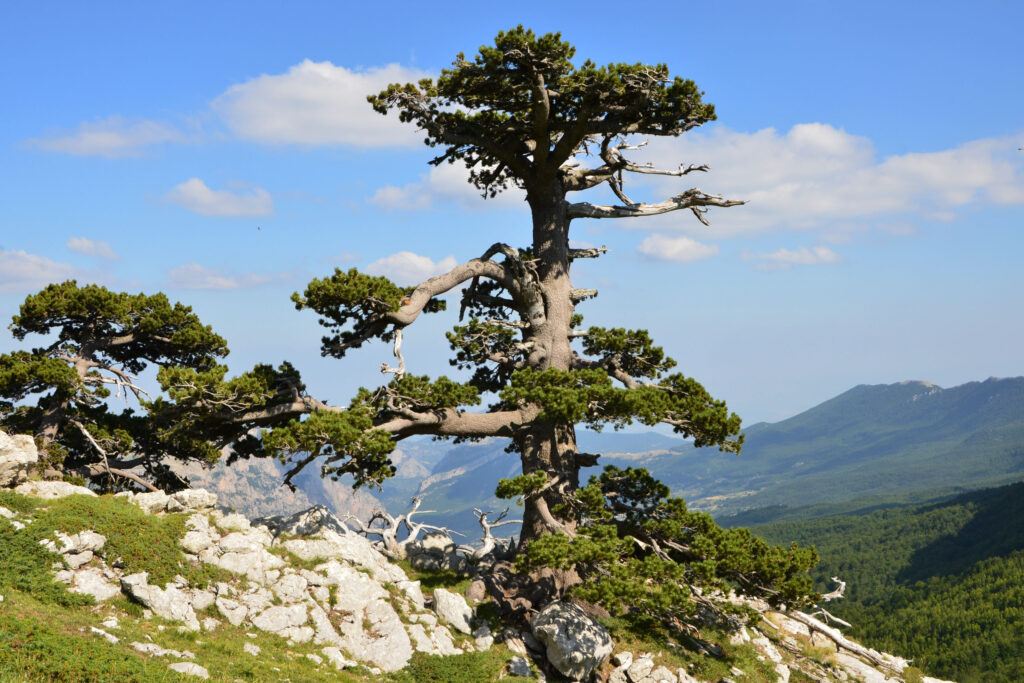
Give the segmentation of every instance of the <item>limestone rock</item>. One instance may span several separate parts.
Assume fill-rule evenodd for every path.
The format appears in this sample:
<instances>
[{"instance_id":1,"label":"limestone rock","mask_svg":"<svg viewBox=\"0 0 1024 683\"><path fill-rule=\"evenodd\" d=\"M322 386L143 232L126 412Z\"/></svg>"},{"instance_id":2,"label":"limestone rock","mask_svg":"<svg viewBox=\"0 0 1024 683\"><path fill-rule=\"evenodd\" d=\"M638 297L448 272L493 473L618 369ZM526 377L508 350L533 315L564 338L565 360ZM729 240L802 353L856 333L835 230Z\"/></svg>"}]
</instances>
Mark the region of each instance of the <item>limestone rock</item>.
<instances>
[{"instance_id":1,"label":"limestone rock","mask_svg":"<svg viewBox=\"0 0 1024 683\"><path fill-rule=\"evenodd\" d=\"M279 557L268 552L261 547L258 551L242 552L229 552L222 555L214 561L217 566L237 574L242 574L255 581L263 583L275 577L269 577L268 573L285 565Z\"/></svg>"},{"instance_id":2,"label":"limestone rock","mask_svg":"<svg viewBox=\"0 0 1024 683\"><path fill-rule=\"evenodd\" d=\"M347 534L349 530L342 521L337 518L325 505L316 505L295 514L256 518L252 524L266 526L275 536L286 534L296 536L312 536L319 533L325 529L341 534Z\"/></svg>"},{"instance_id":3,"label":"limestone rock","mask_svg":"<svg viewBox=\"0 0 1024 683\"><path fill-rule=\"evenodd\" d=\"M171 649L166 649L154 643L150 643L132 642L131 644L134 649L145 654L153 656L171 656L181 659L195 659L195 654L189 651L178 651Z\"/></svg>"},{"instance_id":4,"label":"limestone rock","mask_svg":"<svg viewBox=\"0 0 1024 683\"><path fill-rule=\"evenodd\" d=\"M658 666L644 679L644 683L677 683L677 676L664 666Z\"/></svg>"},{"instance_id":5,"label":"limestone rock","mask_svg":"<svg viewBox=\"0 0 1024 683\"><path fill-rule=\"evenodd\" d=\"M341 535L328 529L323 529L320 533L321 538L307 539L295 539L286 541L281 545L303 560L330 559L342 559L348 563L368 569L376 581L395 583L409 580L404 572L397 566L390 563L385 556L375 549L366 538L352 534Z\"/></svg>"},{"instance_id":6,"label":"limestone rock","mask_svg":"<svg viewBox=\"0 0 1024 683\"><path fill-rule=\"evenodd\" d=\"M643 654L633 660L626 670L629 680L638 682L647 678L654 669L653 655L649 654Z\"/></svg>"},{"instance_id":7,"label":"limestone rock","mask_svg":"<svg viewBox=\"0 0 1024 683\"><path fill-rule=\"evenodd\" d=\"M254 644L248 643L243 644L243 651L253 656L259 656L261 651L260 647Z\"/></svg>"},{"instance_id":8,"label":"limestone rock","mask_svg":"<svg viewBox=\"0 0 1024 683\"><path fill-rule=\"evenodd\" d=\"M887 676L873 667L867 664L858 658L842 651L835 654L836 660L841 667L849 672L858 682L867 683L891 683L891 679Z\"/></svg>"},{"instance_id":9,"label":"limestone rock","mask_svg":"<svg viewBox=\"0 0 1024 683\"><path fill-rule=\"evenodd\" d=\"M508 667L510 676L525 677L530 677L532 676L529 663L523 656L514 656L509 660Z\"/></svg>"},{"instance_id":10,"label":"limestone rock","mask_svg":"<svg viewBox=\"0 0 1024 683\"><path fill-rule=\"evenodd\" d=\"M153 492L140 493L130 495L130 501L149 514L157 514L166 511L169 497L164 491L155 491Z\"/></svg>"},{"instance_id":11,"label":"limestone rock","mask_svg":"<svg viewBox=\"0 0 1024 683\"><path fill-rule=\"evenodd\" d=\"M200 625L186 593L173 584L169 584L163 590L158 587L148 585L148 576L145 572L122 577L121 581L122 589L134 599L159 616L172 621L182 621L188 629L196 631L200 630Z\"/></svg>"},{"instance_id":12,"label":"limestone rock","mask_svg":"<svg viewBox=\"0 0 1024 683\"><path fill-rule=\"evenodd\" d=\"M494 637L488 625L486 623L473 631L474 642L478 650L482 651L486 651L490 649L494 642Z\"/></svg>"},{"instance_id":13,"label":"limestone rock","mask_svg":"<svg viewBox=\"0 0 1024 683\"><path fill-rule=\"evenodd\" d=\"M85 487L75 485L61 481L28 481L15 487L15 492L24 495L47 499L54 499L72 495L79 495L96 496L96 493Z\"/></svg>"},{"instance_id":14,"label":"limestone rock","mask_svg":"<svg viewBox=\"0 0 1024 683\"><path fill-rule=\"evenodd\" d=\"M16 486L26 481L31 470L38 463L38 453L33 438L29 435L21 434L10 436L0 429L0 488L8 488Z\"/></svg>"},{"instance_id":15,"label":"limestone rock","mask_svg":"<svg viewBox=\"0 0 1024 683\"><path fill-rule=\"evenodd\" d=\"M285 603L294 603L303 600L307 594L308 580L297 574L284 574L272 587L272 591Z\"/></svg>"},{"instance_id":16,"label":"limestone rock","mask_svg":"<svg viewBox=\"0 0 1024 683\"><path fill-rule=\"evenodd\" d=\"M442 588L434 590L434 611L455 629L468 635L472 632L470 621L473 617L473 613L463 596L448 591Z\"/></svg>"},{"instance_id":17,"label":"limestone rock","mask_svg":"<svg viewBox=\"0 0 1024 683\"><path fill-rule=\"evenodd\" d=\"M182 674L194 676L205 679L209 679L209 673L205 668L192 662L180 662L169 665L170 669Z\"/></svg>"},{"instance_id":18,"label":"limestone rock","mask_svg":"<svg viewBox=\"0 0 1024 683\"><path fill-rule=\"evenodd\" d=\"M222 616L233 626L240 626L248 613L248 608L244 605L237 602L231 599L218 596L215 601L215 605Z\"/></svg>"},{"instance_id":19,"label":"limestone rock","mask_svg":"<svg viewBox=\"0 0 1024 683\"><path fill-rule=\"evenodd\" d=\"M289 628L302 626L307 620L308 616L306 606L297 604L288 606L273 606L267 609L251 620L253 625L262 630L270 632L277 633Z\"/></svg>"},{"instance_id":20,"label":"limestone rock","mask_svg":"<svg viewBox=\"0 0 1024 683\"><path fill-rule=\"evenodd\" d=\"M248 531L251 527L250 521L243 515L236 513L231 513L220 517L215 522L218 527L227 531Z\"/></svg>"},{"instance_id":21,"label":"limestone rock","mask_svg":"<svg viewBox=\"0 0 1024 683\"><path fill-rule=\"evenodd\" d=\"M116 644L120 642L119 638L101 629L94 627L89 627L92 632L102 636L109 642L113 644Z\"/></svg>"},{"instance_id":22,"label":"limestone rock","mask_svg":"<svg viewBox=\"0 0 1024 683\"><path fill-rule=\"evenodd\" d=\"M337 625L340 632L341 646L360 661L379 668L384 671L396 671L406 666L411 658L413 647L408 634L393 607L386 601L378 598L373 600L363 608L352 612Z\"/></svg>"},{"instance_id":23,"label":"limestone rock","mask_svg":"<svg viewBox=\"0 0 1024 683\"><path fill-rule=\"evenodd\" d=\"M171 495L167 505L167 512L180 512L190 510L202 510L211 509L215 507L217 503L217 495L202 488L198 489L186 489L178 491Z\"/></svg>"},{"instance_id":24,"label":"limestone rock","mask_svg":"<svg viewBox=\"0 0 1024 683\"><path fill-rule=\"evenodd\" d=\"M416 608L421 610L425 608L425 602L421 587L420 581L399 581L396 585Z\"/></svg>"},{"instance_id":25,"label":"limestone rock","mask_svg":"<svg viewBox=\"0 0 1024 683\"><path fill-rule=\"evenodd\" d=\"M72 592L91 595L98 602L102 602L122 593L120 588L106 579L102 570L95 568L84 568L73 574L70 586Z\"/></svg>"},{"instance_id":26,"label":"limestone rock","mask_svg":"<svg viewBox=\"0 0 1024 683\"><path fill-rule=\"evenodd\" d=\"M477 579L472 582L465 592L465 596L468 602L475 604L484 601L487 596L487 590L486 585L483 580Z\"/></svg>"},{"instance_id":27,"label":"limestone rock","mask_svg":"<svg viewBox=\"0 0 1024 683\"><path fill-rule=\"evenodd\" d=\"M531 626L534 636L545 645L548 660L565 676L574 680L581 680L587 677L611 655L613 648L611 636L605 628L585 614L582 609L570 603L556 601L546 607L532 619Z\"/></svg>"},{"instance_id":28,"label":"limestone rock","mask_svg":"<svg viewBox=\"0 0 1024 683\"><path fill-rule=\"evenodd\" d=\"M346 668L352 667L357 665L357 662L349 660L343 656L338 647L330 646L322 649L321 651L330 663L334 665L336 669L340 670Z\"/></svg>"}]
</instances>

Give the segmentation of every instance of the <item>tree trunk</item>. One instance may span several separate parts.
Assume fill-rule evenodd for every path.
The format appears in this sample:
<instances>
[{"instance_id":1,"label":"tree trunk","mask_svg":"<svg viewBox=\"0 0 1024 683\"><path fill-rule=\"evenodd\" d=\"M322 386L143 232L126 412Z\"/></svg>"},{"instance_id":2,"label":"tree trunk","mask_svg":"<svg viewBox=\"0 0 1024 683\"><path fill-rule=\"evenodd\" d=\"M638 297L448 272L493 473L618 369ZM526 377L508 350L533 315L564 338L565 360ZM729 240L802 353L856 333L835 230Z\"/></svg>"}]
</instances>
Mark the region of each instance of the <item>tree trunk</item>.
<instances>
[{"instance_id":1,"label":"tree trunk","mask_svg":"<svg viewBox=\"0 0 1024 683\"><path fill-rule=\"evenodd\" d=\"M544 321L532 321L528 340L535 344L527 360L528 366L538 370L552 368L569 370L572 359L569 332L574 309L571 298L570 263L568 237L569 224L564 193L559 182L555 181L528 191L527 200L531 207L533 222L533 247L538 269L545 316ZM574 425L538 421L528 427L517 440L521 455L524 475L540 470L558 482L536 499L526 500L521 537L521 545L552 531L551 516L570 533L575 529L575 523L558 517L551 511L579 486Z\"/></svg>"}]
</instances>

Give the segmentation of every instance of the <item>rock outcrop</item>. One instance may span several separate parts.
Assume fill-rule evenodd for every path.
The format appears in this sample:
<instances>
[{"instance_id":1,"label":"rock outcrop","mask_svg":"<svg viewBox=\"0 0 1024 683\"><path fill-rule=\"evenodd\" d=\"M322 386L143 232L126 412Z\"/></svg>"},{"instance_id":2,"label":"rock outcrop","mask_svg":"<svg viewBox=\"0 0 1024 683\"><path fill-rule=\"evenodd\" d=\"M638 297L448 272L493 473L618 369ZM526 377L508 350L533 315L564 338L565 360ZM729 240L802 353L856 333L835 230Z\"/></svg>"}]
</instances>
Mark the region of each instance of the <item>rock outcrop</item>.
<instances>
[{"instance_id":1,"label":"rock outcrop","mask_svg":"<svg viewBox=\"0 0 1024 683\"><path fill-rule=\"evenodd\" d=\"M26 481L32 469L38 463L38 452L32 436L20 434L11 436L0 429L0 488L12 487Z\"/></svg>"},{"instance_id":2,"label":"rock outcrop","mask_svg":"<svg viewBox=\"0 0 1024 683\"><path fill-rule=\"evenodd\" d=\"M151 584L147 573L125 574L117 558L107 558L107 538L86 529L73 534L57 532L40 543L64 559L55 565L55 576L73 591L92 595L99 603L123 594L184 631L213 631L227 624L249 633L277 636L316 666L342 670L361 664L376 674L404 669L415 651L436 655L455 655L500 645L508 650L507 675L534 676L537 670L576 680L592 680L596 676L611 683L707 683L684 669L670 666L663 654L616 652L609 632L576 605L554 601L532 616L528 631L507 627L494 635L462 595L438 587L426 598L421 587L363 537L350 530L325 508L313 508L300 514L252 522L244 516L216 508L217 496L202 490L188 490L169 495L160 492L119 495L151 514L184 513L186 531L178 543L192 563L218 566L231 577L209 586L192 586L181 575L161 586ZM730 638L733 645L755 648L757 659L774 669L778 682L787 683L796 670L815 680L898 681L907 661L851 643L840 647L804 615L773 612L761 605L766 621L741 628ZM109 618L90 631L112 643L135 649L148 656L186 660L167 663L174 671L203 678L210 675L194 654L150 643L119 641L117 618ZM24 482L17 491L49 498L93 492L61 482ZM0 508L0 515L20 529L32 523L31 516ZM824 665L793 654L811 649L829 651ZM420 555L448 556L451 547L432 547L429 539ZM245 657L263 657L257 644L246 642ZM747 673L736 668L725 680L742 681ZM475 601L487 598L474 583ZM926 677L924 683L943 683Z\"/></svg>"},{"instance_id":3,"label":"rock outcrop","mask_svg":"<svg viewBox=\"0 0 1024 683\"><path fill-rule=\"evenodd\" d=\"M592 619L580 608L574 604L558 601L550 604L533 617L531 626L534 637L545 646L548 661L563 675L572 680L583 680L604 663L613 652L614 644L607 629Z\"/></svg>"}]
</instances>

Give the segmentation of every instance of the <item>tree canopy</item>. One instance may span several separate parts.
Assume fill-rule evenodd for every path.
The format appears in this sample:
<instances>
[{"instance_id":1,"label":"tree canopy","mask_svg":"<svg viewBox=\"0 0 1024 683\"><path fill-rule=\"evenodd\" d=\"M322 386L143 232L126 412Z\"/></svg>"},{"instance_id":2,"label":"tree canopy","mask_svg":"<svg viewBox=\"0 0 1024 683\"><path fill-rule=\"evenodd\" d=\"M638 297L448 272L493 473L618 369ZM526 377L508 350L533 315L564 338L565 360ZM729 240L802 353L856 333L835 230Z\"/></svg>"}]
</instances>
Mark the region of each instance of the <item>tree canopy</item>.
<instances>
[{"instance_id":1,"label":"tree canopy","mask_svg":"<svg viewBox=\"0 0 1024 683\"><path fill-rule=\"evenodd\" d=\"M556 33L539 36L521 26L502 34L470 60L462 55L435 80L393 85L367 99L382 115L392 111L424 133L426 144L440 151L430 162L465 164L471 182L488 198L513 186L524 191L531 211L532 244L518 248L499 242L447 272L408 288L350 268L314 280L292 298L297 309L314 311L325 329L320 353L340 360L372 339L392 343L397 366L382 363L381 370L394 378L376 389L360 389L347 406L330 406L310 395L295 368L261 366L229 381L219 368L180 367L161 371L161 381L175 404L179 429L213 445L235 441L234 457L275 455L288 467L287 481L306 466L319 466L322 476L352 475L356 485L377 485L396 471L389 457L398 441L418 434L466 441L501 436L520 459L523 475L500 484L499 493L524 500L522 569L548 566L578 582L576 571L603 578L585 590L611 591L616 575L681 580L674 593L648 598L662 607L685 596L691 608L697 594L681 585L727 586L796 603L807 597L809 585L800 575L814 560L813 552L772 548L744 533L719 529L708 517L691 513L644 472L608 472L580 489L580 468L596 464L599 455L578 452L574 428L666 424L695 444L738 454L741 448L740 419L693 378L671 371L676 365L643 329L585 327L576 307L598 293L573 287L569 273L574 260L601 257L606 248L570 248L569 229L573 220L649 216L688 208L705 225L708 208L742 204L692 187L656 204L633 202L626 193L625 179L636 173L683 177L709 168L692 164L667 171L628 160L627 153L638 146L637 136L676 136L714 118L714 109L692 81L670 76L666 65L571 63L575 50ZM458 322L448 334L453 366L469 375L466 380L427 377L408 372L401 349L404 336L421 315L446 311L446 296L460 291ZM568 200L568 195L607 184L619 202L615 206ZM637 597L621 594L621 605Z\"/></svg>"},{"instance_id":2,"label":"tree canopy","mask_svg":"<svg viewBox=\"0 0 1024 683\"><path fill-rule=\"evenodd\" d=\"M36 435L47 466L110 483L115 476L147 486L177 487L186 484L169 470L163 457L191 457L166 436L168 417L152 411L148 395L136 379L149 365L209 371L228 351L225 340L202 323L189 307L170 303L165 295L115 293L96 285L79 286L74 280L50 285L25 300L10 327L16 339L23 340L30 335L42 335L49 345L0 355L0 423L7 429ZM106 399L112 395L128 404L130 397L143 412L139 413L128 407L116 414ZM216 459L217 452L207 452L205 460ZM144 477L130 472L142 467Z\"/></svg>"}]
</instances>

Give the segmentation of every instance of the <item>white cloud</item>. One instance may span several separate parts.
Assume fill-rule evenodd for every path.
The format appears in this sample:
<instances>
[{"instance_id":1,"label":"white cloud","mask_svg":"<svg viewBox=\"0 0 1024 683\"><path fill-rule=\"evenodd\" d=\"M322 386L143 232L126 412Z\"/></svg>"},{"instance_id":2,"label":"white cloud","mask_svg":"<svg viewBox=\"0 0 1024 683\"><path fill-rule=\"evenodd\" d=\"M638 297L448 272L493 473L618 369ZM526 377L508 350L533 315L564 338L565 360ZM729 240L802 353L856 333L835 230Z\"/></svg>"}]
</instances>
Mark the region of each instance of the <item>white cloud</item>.
<instances>
[{"instance_id":1,"label":"white cloud","mask_svg":"<svg viewBox=\"0 0 1024 683\"><path fill-rule=\"evenodd\" d=\"M72 237L67 241L66 246L70 251L93 257L109 260L120 260L120 257L106 241L93 240L83 237Z\"/></svg>"},{"instance_id":2,"label":"white cloud","mask_svg":"<svg viewBox=\"0 0 1024 683\"><path fill-rule=\"evenodd\" d=\"M399 210L422 211L432 207L432 196L423 183L414 183L399 187L390 184L380 188L367 200L370 204L386 210Z\"/></svg>"},{"instance_id":3,"label":"white cloud","mask_svg":"<svg viewBox=\"0 0 1024 683\"><path fill-rule=\"evenodd\" d=\"M207 216L264 216L273 213L273 202L269 192L256 186L247 194L237 194L222 190L211 190L200 178L192 178L173 188L164 198L189 210Z\"/></svg>"},{"instance_id":4,"label":"white cloud","mask_svg":"<svg viewBox=\"0 0 1024 683\"><path fill-rule=\"evenodd\" d=\"M230 87L211 103L213 108L237 136L266 144L347 145L362 147L412 146L421 144L422 136L413 125L399 123L397 115L382 116L374 111L366 100L367 95L375 94L391 83L415 82L432 74L394 64L357 71L327 62L313 62L307 59L284 74L260 76Z\"/></svg>"},{"instance_id":5,"label":"white cloud","mask_svg":"<svg viewBox=\"0 0 1024 683\"><path fill-rule=\"evenodd\" d=\"M226 275L217 269L204 267L194 262L173 268L167 273L168 287L176 289L201 290L230 290L254 287L270 281L271 277L252 274L246 274L239 276Z\"/></svg>"},{"instance_id":6,"label":"white cloud","mask_svg":"<svg viewBox=\"0 0 1024 683\"><path fill-rule=\"evenodd\" d=\"M403 286L417 284L425 280L449 271L457 265L454 255L450 255L435 263L428 257L419 255L409 251L402 251L371 263L364 270L367 274L376 275L384 275L398 284Z\"/></svg>"},{"instance_id":7,"label":"white cloud","mask_svg":"<svg viewBox=\"0 0 1024 683\"><path fill-rule=\"evenodd\" d=\"M83 122L72 132L47 138L30 139L29 143L45 150L81 156L101 156L111 158L137 156L143 147L164 143L186 141L186 136L170 125L156 121L141 119L129 119L119 116L112 116L103 120L92 122Z\"/></svg>"},{"instance_id":8,"label":"white cloud","mask_svg":"<svg viewBox=\"0 0 1024 683\"><path fill-rule=\"evenodd\" d=\"M0 292L7 293L34 290L53 282L61 282L84 274L68 264L58 263L45 257L19 250L7 251L0 249Z\"/></svg>"},{"instance_id":9,"label":"white cloud","mask_svg":"<svg viewBox=\"0 0 1024 683\"><path fill-rule=\"evenodd\" d=\"M790 250L782 247L775 252L754 254L744 253L744 260L757 260L762 261L756 267L761 270L787 270L796 265L816 265L837 263L841 260L838 254L824 246L815 246L811 247L802 247L797 250Z\"/></svg>"},{"instance_id":10,"label":"white cloud","mask_svg":"<svg viewBox=\"0 0 1024 683\"><path fill-rule=\"evenodd\" d=\"M681 263L689 263L716 255L719 251L718 246L705 244L688 237L682 236L676 237L658 234L646 237L637 247L637 251L653 259Z\"/></svg>"},{"instance_id":11,"label":"white cloud","mask_svg":"<svg viewBox=\"0 0 1024 683\"><path fill-rule=\"evenodd\" d=\"M368 202L383 209L420 211L431 208L436 200L453 201L464 209L477 210L525 206L525 192L513 186L492 198L485 199L477 188L469 182L469 171L462 163L452 164L445 164L433 167L416 182L399 187L388 185L378 189Z\"/></svg>"},{"instance_id":12,"label":"white cloud","mask_svg":"<svg viewBox=\"0 0 1024 683\"><path fill-rule=\"evenodd\" d=\"M749 134L718 127L710 132L696 131L672 140L657 140L638 154L638 161L649 161L665 169L684 163L709 163L714 169L707 174L691 174L684 179L640 178L659 199L697 183L702 189L749 202L746 206L712 210L708 215L716 234L726 235L786 229L816 230L838 222L863 221L877 217L897 215L925 218L947 214L969 204L1024 204L1024 161L1010 137L976 140L948 150L902 154L879 159L870 140L821 123L798 124L785 134L770 128ZM689 230L706 230L695 222L672 218L672 225ZM650 219L632 219L629 228L650 229ZM669 219L653 219L660 228Z\"/></svg>"}]
</instances>

